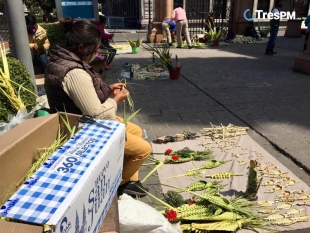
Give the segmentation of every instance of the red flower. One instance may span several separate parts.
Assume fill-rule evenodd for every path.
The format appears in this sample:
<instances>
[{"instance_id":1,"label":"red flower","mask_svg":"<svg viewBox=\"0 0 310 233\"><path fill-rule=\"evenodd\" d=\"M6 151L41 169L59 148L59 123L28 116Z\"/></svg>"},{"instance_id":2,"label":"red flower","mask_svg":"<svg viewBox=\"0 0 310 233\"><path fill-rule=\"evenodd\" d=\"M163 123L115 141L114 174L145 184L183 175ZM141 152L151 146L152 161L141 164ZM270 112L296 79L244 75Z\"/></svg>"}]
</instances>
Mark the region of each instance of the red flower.
<instances>
[{"instance_id":1,"label":"red flower","mask_svg":"<svg viewBox=\"0 0 310 233\"><path fill-rule=\"evenodd\" d=\"M176 67L176 68L180 69L181 67L180 63L178 63Z\"/></svg>"},{"instance_id":2,"label":"red flower","mask_svg":"<svg viewBox=\"0 0 310 233\"><path fill-rule=\"evenodd\" d=\"M168 154L172 153L172 149L168 149L165 151L165 155L170 155Z\"/></svg>"},{"instance_id":3,"label":"red flower","mask_svg":"<svg viewBox=\"0 0 310 233\"><path fill-rule=\"evenodd\" d=\"M195 200L193 200L188 203L190 205L191 205L196 203Z\"/></svg>"},{"instance_id":4,"label":"red flower","mask_svg":"<svg viewBox=\"0 0 310 233\"><path fill-rule=\"evenodd\" d=\"M170 221L176 220L177 218L177 212L173 210L168 210L166 213L166 218Z\"/></svg>"},{"instance_id":5,"label":"red flower","mask_svg":"<svg viewBox=\"0 0 310 233\"><path fill-rule=\"evenodd\" d=\"M172 155L171 158L173 161L178 161L179 159L180 158L176 155Z\"/></svg>"}]
</instances>

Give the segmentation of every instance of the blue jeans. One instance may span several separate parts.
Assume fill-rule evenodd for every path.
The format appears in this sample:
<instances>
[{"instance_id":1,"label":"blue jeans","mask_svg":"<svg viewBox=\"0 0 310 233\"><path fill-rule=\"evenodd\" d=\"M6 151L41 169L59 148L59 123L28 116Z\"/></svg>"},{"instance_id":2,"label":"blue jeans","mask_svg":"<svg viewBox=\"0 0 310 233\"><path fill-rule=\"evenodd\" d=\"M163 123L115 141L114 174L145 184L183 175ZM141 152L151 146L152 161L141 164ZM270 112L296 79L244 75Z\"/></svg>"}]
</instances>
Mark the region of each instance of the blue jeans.
<instances>
[{"instance_id":1,"label":"blue jeans","mask_svg":"<svg viewBox=\"0 0 310 233\"><path fill-rule=\"evenodd\" d=\"M306 35L304 46L303 52L304 51L307 49L307 41L309 37L309 34L310 32L307 32Z\"/></svg>"},{"instance_id":2,"label":"blue jeans","mask_svg":"<svg viewBox=\"0 0 310 233\"><path fill-rule=\"evenodd\" d=\"M34 55L32 57L33 61L37 61L39 64L41 68L41 74L45 74L45 72L47 65L48 61L47 57L47 53L43 53L36 56L37 55Z\"/></svg>"},{"instance_id":3,"label":"blue jeans","mask_svg":"<svg viewBox=\"0 0 310 233\"><path fill-rule=\"evenodd\" d=\"M270 31L270 35L266 50L266 54L268 52L273 52L273 50L277 36L279 28L279 26L271 26Z\"/></svg>"}]
</instances>

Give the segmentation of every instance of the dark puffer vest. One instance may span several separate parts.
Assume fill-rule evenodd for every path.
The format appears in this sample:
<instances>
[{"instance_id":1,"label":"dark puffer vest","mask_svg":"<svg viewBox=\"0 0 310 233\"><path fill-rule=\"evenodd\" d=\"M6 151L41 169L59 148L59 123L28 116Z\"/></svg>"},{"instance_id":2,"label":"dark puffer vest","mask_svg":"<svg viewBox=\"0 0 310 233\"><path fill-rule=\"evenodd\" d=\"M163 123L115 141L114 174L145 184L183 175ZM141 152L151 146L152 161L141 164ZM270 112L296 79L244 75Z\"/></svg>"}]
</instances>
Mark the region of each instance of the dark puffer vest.
<instances>
[{"instance_id":1,"label":"dark puffer vest","mask_svg":"<svg viewBox=\"0 0 310 233\"><path fill-rule=\"evenodd\" d=\"M46 70L45 77L45 86L44 84L49 105L52 112L63 111L76 114L82 114L81 110L78 108L72 100L63 89L63 85L62 83L67 73L73 69L82 69L86 71L92 78L95 90L99 99L103 104L107 99L111 92L111 88L103 81L98 73L88 64L82 61L73 53L59 46L55 46L53 51L51 53L51 57Z\"/></svg>"}]
</instances>

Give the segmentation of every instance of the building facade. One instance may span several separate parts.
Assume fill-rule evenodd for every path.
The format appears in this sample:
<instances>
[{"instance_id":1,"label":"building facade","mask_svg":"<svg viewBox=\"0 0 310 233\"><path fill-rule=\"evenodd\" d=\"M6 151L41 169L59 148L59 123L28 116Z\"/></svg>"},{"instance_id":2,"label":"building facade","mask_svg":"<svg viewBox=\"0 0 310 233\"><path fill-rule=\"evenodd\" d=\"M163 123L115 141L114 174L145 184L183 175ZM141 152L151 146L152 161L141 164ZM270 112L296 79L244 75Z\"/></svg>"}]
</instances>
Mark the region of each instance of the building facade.
<instances>
[{"instance_id":1,"label":"building facade","mask_svg":"<svg viewBox=\"0 0 310 233\"><path fill-rule=\"evenodd\" d=\"M274 5L274 0L173 0L173 8L181 6L186 10L191 34L197 33L200 28L204 28L204 21L210 12L214 13L215 25L217 27L221 27L230 30L237 26L236 22L242 21L241 17L243 16L244 9L250 9L248 17L251 17L251 14L257 10L262 10L265 12L270 12ZM151 21L161 21L164 19L156 19L157 11L163 11L164 9L156 7L161 0L101 0L102 8L102 12L114 21L109 24L110 28L124 28L145 29L149 29ZM310 0L283 0L282 11L292 11L296 8L300 14L299 16L304 18L310 14L309 4ZM285 27L285 19L281 24Z\"/></svg>"}]
</instances>

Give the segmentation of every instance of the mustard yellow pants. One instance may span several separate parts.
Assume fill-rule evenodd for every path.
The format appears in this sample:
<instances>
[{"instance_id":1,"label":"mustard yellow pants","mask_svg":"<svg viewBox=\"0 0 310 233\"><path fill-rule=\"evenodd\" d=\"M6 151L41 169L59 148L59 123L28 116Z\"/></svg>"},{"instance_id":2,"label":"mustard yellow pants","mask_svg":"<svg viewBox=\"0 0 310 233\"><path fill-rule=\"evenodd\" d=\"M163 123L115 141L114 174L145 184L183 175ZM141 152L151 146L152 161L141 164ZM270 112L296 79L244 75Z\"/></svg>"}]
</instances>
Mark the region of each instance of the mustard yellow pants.
<instances>
[{"instance_id":1,"label":"mustard yellow pants","mask_svg":"<svg viewBox=\"0 0 310 233\"><path fill-rule=\"evenodd\" d=\"M124 158L123 169L122 180L121 185L129 181L138 181L139 179L138 175L138 171L141 166L150 154L152 150L151 145L146 141L142 139L142 129L138 126L130 122L128 122L126 126L126 136L127 140L125 141ZM118 122L123 122L123 118L117 117Z\"/></svg>"}]
</instances>

